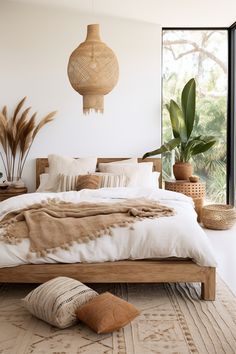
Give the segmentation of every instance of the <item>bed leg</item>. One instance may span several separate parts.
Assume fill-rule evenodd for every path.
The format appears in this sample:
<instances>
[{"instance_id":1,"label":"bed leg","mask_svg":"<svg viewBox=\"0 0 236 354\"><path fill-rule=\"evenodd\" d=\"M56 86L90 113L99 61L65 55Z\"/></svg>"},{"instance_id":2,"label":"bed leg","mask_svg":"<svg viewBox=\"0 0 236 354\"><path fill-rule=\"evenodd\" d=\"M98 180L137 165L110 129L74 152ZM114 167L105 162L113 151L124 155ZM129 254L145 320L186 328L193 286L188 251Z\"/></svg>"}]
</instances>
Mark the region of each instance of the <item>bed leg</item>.
<instances>
[{"instance_id":1,"label":"bed leg","mask_svg":"<svg viewBox=\"0 0 236 354\"><path fill-rule=\"evenodd\" d=\"M205 278L203 282L201 282L201 298L204 300L213 301L215 300L216 290L216 275L215 268L211 267L209 267L205 275Z\"/></svg>"}]
</instances>

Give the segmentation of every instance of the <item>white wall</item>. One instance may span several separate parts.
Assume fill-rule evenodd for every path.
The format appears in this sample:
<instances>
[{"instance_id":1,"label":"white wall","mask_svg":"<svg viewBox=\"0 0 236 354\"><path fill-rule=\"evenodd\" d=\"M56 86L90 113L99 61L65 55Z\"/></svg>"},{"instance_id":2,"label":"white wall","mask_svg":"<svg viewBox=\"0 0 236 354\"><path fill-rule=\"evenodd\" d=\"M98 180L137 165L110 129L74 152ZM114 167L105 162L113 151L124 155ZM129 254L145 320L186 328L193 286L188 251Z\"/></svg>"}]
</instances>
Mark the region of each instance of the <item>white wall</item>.
<instances>
[{"instance_id":1,"label":"white wall","mask_svg":"<svg viewBox=\"0 0 236 354\"><path fill-rule=\"evenodd\" d=\"M213 27L220 26L227 27L236 21L236 0L13 0L15 1L29 3L39 3L48 6L62 7L81 10L106 15L139 20L149 22L160 24L164 27ZM10 1L8 0L0 0L3 1Z\"/></svg>"},{"instance_id":2,"label":"white wall","mask_svg":"<svg viewBox=\"0 0 236 354\"><path fill-rule=\"evenodd\" d=\"M160 143L160 83L161 73L160 52L161 30L159 25L110 17L101 17L92 18L88 15L68 9L43 7L29 4L24 4L2 1L0 5L0 80L1 89L0 108L5 104L12 109L19 100L27 94L28 104L42 116L48 112L57 109L58 114L54 122L44 127L37 137L28 159L23 177L29 189L34 190L34 158L46 156L51 152L73 156L140 156L148 150L157 147ZM89 116L82 116L82 97L75 92L70 85L67 78L67 64L70 53L85 39L86 31L86 25L95 21L101 24L101 37L116 53L120 67L120 77L118 85L109 95L105 96L105 112L103 116L94 114Z\"/></svg>"}]
</instances>

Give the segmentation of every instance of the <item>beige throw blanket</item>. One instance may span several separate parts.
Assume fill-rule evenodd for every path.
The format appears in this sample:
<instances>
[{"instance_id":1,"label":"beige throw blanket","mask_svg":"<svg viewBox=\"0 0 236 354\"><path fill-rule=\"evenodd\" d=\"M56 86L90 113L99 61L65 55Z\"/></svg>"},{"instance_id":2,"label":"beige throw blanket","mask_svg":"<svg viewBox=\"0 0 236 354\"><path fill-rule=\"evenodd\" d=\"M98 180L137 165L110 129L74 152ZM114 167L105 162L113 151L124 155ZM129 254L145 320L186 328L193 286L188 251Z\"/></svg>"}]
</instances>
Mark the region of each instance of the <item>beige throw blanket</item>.
<instances>
[{"instance_id":1,"label":"beige throw blanket","mask_svg":"<svg viewBox=\"0 0 236 354\"><path fill-rule=\"evenodd\" d=\"M35 204L26 209L19 210L8 214L1 220L0 226L3 230L1 239L6 243L16 244L25 238L29 238L30 242L30 252L40 256L45 256L50 252L54 252L61 248L68 249L75 243L86 243L99 237L105 234L112 235L112 227L130 226L136 221L145 218L155 218L174 215L174 209L161 205L157 202L145 199L133 199L117 203L99 203L82 202L77 204L64 202L59 202L55 200L49 200L40 204Z\"/></svg>"}]
</instances>

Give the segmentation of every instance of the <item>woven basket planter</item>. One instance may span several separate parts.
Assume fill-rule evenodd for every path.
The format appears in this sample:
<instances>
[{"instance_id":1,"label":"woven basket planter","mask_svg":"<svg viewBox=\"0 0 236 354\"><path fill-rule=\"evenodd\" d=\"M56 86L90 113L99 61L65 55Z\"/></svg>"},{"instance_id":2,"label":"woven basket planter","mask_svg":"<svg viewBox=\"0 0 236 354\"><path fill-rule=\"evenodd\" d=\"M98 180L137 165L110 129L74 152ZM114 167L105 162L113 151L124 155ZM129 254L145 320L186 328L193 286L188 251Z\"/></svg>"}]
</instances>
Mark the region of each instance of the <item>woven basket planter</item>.
<instances>
[{"instance_id":1,"label":"woven basket planter","mask_svg":"<svg viewBox=\"0 0 236 354\"><path fill-rule=\"evenodd\" d=\"M236 210L233 206L229 205L221 204L214 204L210 205L207 205L203 207L202 212L202 222L205 227L211 229L220 230L224 230L229 229L235 224L236 220Z\"/></svg>"}]
</instances>

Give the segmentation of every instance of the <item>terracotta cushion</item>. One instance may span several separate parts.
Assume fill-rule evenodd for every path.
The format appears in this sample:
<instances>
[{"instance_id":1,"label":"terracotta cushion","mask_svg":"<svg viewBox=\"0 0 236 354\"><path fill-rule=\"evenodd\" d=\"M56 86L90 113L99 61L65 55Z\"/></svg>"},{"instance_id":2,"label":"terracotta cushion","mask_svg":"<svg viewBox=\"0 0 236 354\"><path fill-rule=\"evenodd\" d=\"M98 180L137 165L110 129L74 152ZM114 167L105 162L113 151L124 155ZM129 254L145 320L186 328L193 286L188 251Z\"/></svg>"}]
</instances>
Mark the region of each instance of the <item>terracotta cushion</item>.
<instances>
[{"instance_id":1,"label":"terracotta cushion","mask_svg":"<svg viewBox=\"0 0 236 354\"><path fill-rule=\"evenodd\" d=\"M115 296L108 292L107 292L98 296L87 303L79 307L77 311L77 318L86 324L97 333L107 333L112 332L119 329L127 324L133 320L140 312L131 304L120 298Z\"/></svg>"},{"instance_id":2,"label":"terracotta cushion","mask_svg":"<svg viewBox=\"0 0 236 354\"><path fill-rule=\"evenodd\" d=\"M89 189L98 189L100 185L100 183L101 177L97 175L80 175L77 177L76 190Z\"/></svg>"}]
</instances>

